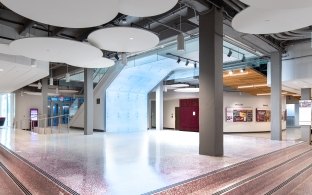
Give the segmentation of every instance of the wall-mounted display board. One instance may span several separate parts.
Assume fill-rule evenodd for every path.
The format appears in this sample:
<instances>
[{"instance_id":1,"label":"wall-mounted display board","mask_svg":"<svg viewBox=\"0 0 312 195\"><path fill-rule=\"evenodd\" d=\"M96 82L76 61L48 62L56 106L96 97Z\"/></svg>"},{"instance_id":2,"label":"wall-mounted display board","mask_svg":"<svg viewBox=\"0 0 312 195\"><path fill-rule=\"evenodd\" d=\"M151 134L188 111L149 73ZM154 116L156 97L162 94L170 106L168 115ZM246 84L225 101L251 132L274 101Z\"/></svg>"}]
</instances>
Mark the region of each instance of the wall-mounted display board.
<instances>
[{"instance_id":1,"label":"wall-mounted display board","mask_svg":"<svg viewBox=\"0 0 312 195\"><path fill-rule=\"evenodd\" d=\"M299 125L311 125L311 109L312 101L310 100L300 100L299 103Z\"/></svg>"},{"instance_id":2,"label":"wall-mounted display board","mask_svg":"<svg viewBox=\"0 0 312 195\"><path fill-rule=\"evenodd\" d=\"M256 121L259 122L270 122L271 120L271 110L262 108L257 108L256 111Z\"/></svg>"},{"instance_id":3,"label":"wall-mounted display board","mask_svg":"<svg viewBox=\"0 0 312 195\"><path fill-rule=\"evenodd\" d=\"M246 108L240 107L242 108L227 107L226 110L226 122L252 122L253 118L253 112L252 108Z\"/></svg>"}]
</instances>

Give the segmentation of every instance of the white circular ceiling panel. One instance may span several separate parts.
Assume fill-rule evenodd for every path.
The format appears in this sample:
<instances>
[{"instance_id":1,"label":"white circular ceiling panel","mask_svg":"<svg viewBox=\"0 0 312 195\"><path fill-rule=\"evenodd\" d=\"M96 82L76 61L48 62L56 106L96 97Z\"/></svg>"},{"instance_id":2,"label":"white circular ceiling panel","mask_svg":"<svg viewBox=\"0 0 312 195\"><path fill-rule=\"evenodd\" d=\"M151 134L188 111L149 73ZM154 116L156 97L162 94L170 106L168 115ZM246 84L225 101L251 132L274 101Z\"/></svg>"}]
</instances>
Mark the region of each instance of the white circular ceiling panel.
<instances>
[{"instance_id":1,"label":"white circular ceiling panel","mask_svg":"<svg viewBox=\"0 0 312 195\"><path fill-rule=\"evenodd\" d=\"M119 9L119 1L117 0L52 0L0 0L5 6L17 13L27 18L43 23L55 26L74 28L84 28L102 25L110 21L116 17L118 13Z\"/></svg>"},{"instance_id":2,"label":"white circular ceiling panel","mask_svg":"<svg viewBox=\"0 0 312 195\"><path fill-rule=\"evenodd\" d=\"M159 42L158 36L153 33L149 31L137 28L129 27L112 27L110 28L106 28L95 31L91 33L88 37L88 41L93 45L97 47L105 50L121 52L134 52L143 51L155 47Z\"/></svg>"},{"instance_id":3,"label":"white circular ceiling panel","mask_svg":"<svg viewBox=\"0 0 312 195\"><path fill-rule=\"evenodd\" d=\"M103 55L101 50L97 48L86 43L70 40L57 38L41 37L34 37L28 38L21 39L11 42L9 46L13 51L18 53L23 56L44 61L55 62L67 62L73 60L83 62L88 62L101 57Z\"/></svg>"},{"instance_id":4,"label":"white circular ceiling panel","mask_svg":"<svg viewBox=\"0 0 312 195\"><path fill-rule=\"evenodd\" d=\"M0 53L10 55L19 55L11 49L8 44L0 44Z\"/></svg>"},{"instance_id":5,"label":"white circular ceiling panel","mask_svg":"<svg viewBox=\"0 0 312 195\"><path fill-rule=\"evenodd\" d=\"M267 34L278 33L295 30L309 26L312 24L312 18L311 16L312 8L284 9L263 9L250 7L238 13L232 20L232 25L234 29L240 32L251 34Z\"/></svg>"},{"instance_id":6,"label":"white circular ceiling panel","mask_svg":"<svg viewBox=\"0 0 312 195\"><path fill-rule=\"evenodd\" d=\"M115 65L115 62L113 60L106 58L102 57L94 60L95 59L88 61L90 62L82 62L82 63L76 60L72 60L67 62L66 63L70 65L85 68L106 68Z\"/></svg>"},{"instance_id":7,"label":"white circular ceiling panel","mask_svg":"<svg viewBox=\"0 0 312 195\"><path fill-rule=\"evenodd\" d=\"M158 15L166 12L173 8L178 2L178 0L120 0L120 7L119 9L121 13L126 15L138 17L145 17Z\"/></svg>"},{"instance_id":8,"label":"white circular ceiling panel","mask_svg":"<svg viewBox=\"0 0 312 195\"><path fill-rule=\"evenodd\" d=\"M312 7L312 1L310 0L240 0L244 3L250 6L255 8L274 9L288 9L301 8L305 8Z\"/></svg>"}]
</instances>

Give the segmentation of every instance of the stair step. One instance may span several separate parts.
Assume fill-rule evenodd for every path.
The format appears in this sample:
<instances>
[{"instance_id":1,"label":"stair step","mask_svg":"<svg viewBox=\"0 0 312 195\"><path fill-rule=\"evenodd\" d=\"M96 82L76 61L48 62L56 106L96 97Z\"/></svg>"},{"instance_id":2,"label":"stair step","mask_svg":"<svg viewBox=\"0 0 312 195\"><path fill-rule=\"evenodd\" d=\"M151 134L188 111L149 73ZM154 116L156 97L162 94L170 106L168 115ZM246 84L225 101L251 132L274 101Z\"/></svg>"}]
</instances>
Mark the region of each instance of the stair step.
<instances>
[{"instance_id":1,"label":"stair step","mask_svg":"<svg viewBox=\"0 0 312 195\"><path fill-rule=\"evenodd\" d=\"M12 195L23 195L28 194L28 193L27 189L23 189L24 187L19 182L15 180L17 178L12 178L11 173L4 169L7 169L2 165L4 164L0 163L0 190L1 194Z\"/></svg>"},{"instance_id":2,"label":"stair step","mask_svg":"<svg viewBox=\"0 0 312 195\"><path fill-rule=\"evenodd\" d=\"M15 183L23 190L24 194L53 194L62 195L79 194L66 186L56 179L51 176L50 175L34 165L17 154L7 148L0 143L0 168L7 169L7 173L11 174L10 175L11 179L15 180Z\"/></svg>"},{"instance_id":3,"label":"stair step","mask_svg":"<svg viewBox=\"0 0 312 195\"><path fill-rule=\"evenodd\" d=\"M307 194L311 194L312 190L312 184L311 186L312 180L312 164L306 166L306 168L299 172L295 175L289 178L288 178L287 182L282 183L274 189L270 191L274 192L272 194L276 195L293 194L298 194L302 195Z\"/></svg>"},{"instance_id":4,"label":"stair step","mask_svg":"<svg viewBox=\"0 0 312 195\"><path fill-rule=\"evenodd\" d=\"M303 153L294 158L284 162L278 166L272 167L260 174L253 176L243 183L237 183L227 187L227 188L219 191L213 194L225 194L229 195L234 194L244 194L248 195L248 194L252 195L257 194L272 194L275 190L272 191L272 189L276 189L276 187L285 182L290 178L295 175L302 170L303 170L308 166L312 164L312 150Z\"/></svg>"},{"instance_id":5,"label":"stair step","mask_svg":"<svg viewBox=\"0 0 312 195\"><path fill-rule=\"evenodd\" d=\"M245 180L266 170L272 167L277 166L286 161L296 157L312 149L309 146L303 143L292 146L264 155L241 163L204 175L194 179L189 180L179 185L176 185L168 189L160 190L159 189L158 194L211 194L232 185L236 184Z\"/></svg>"}]
</instances>

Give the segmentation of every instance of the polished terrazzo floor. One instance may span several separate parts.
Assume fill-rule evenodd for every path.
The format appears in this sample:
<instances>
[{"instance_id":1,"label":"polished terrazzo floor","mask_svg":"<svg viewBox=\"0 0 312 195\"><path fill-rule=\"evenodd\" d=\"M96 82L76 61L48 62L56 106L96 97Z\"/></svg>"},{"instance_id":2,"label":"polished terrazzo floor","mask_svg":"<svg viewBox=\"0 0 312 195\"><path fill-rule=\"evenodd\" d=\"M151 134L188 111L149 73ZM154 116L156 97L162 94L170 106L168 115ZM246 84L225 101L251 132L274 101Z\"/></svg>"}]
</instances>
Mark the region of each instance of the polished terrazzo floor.
<instances>
[{"instance_id":1,"label":"polished terrazzo floor","mask_svg":"<svg viewBox=\"0 0 312 195\"><path fill-rule=\"evenodd\" d=\"M198 133L163 130L164 131L149 131L138 133L117 134L107 133L95 133L89 136L84 136L82 132L74 131L76 133L66 134L40 135L25 131L6 128L0 130L0 142L7 147L20 155L39 167L79 193L84 194L140 194L148 192L179 182L258 156L295 144L295 140L287 141L272 141L266 138L231 135L225 135L224 142L225 146L224 153L224 157L211 157L198 154Z\"/></svg>"}]
</instances>

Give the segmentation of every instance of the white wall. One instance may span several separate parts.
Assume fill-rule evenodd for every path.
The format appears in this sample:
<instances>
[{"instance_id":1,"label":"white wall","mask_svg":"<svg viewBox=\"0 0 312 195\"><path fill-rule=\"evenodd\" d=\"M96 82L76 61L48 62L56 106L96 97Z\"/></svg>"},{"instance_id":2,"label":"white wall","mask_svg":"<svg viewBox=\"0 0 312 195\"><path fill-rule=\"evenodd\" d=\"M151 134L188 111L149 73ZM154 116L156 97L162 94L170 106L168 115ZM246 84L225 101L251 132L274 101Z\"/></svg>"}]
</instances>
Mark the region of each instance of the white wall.
<instances>
[{"instance_id":1,"label":"white wall","mask_svg":"<svg viewBox=\"0 0 312 195\"><path fill-rule=\"evenodd\" d=\"M270 108L271 103L270 102L270 96L252 96L247 94L234 92L224 92L223 101L224 99L223 108L224 113L223 118L224 132L257 132L270 131L270 122L256 122L256 117L255 108ZM190 94L183 93L169 92L164 94L164 127L170 128L174 128L175 124L174 108L179 106L179 99L199 98L197 93L188 93ZM251 107L253 110L253 122L238 122L234 123L225 121L225 111L226 107L237 107L238 104L242 107ZM282 110L286 110L286 100L285 96L282 96ZM286 121L282 121L282 128L286 130ZM173 112L174 118L169 118ZM149 96L153 99L153 94Z\"/></svg>"},{"instance_id":2,"label":"white wall","mask_svg":"<svg viewBox=\"0 0 312 195\"><path fill-rule=\"evenodd\" d=\"M163 116L164 128L170 128L174 129L175 127L175 107L179 107L179 100L177 99L173 100L165 100L164 102L164 106L163 110L164 112Z\"/></svg>"},{"instance_id":3,"label":"white wall","mask_svg":"<svg viewBox=\"0 0 312 195\"><path fill-rule=\"evenodd\" d=\"M24 119L29 119L30 115L30 108L37 108L40 116L43 112L42 111L43 103L42 96L40 95L33 95L23 94L23 96L22 97L20 91L17 91L15 94L16 108L15 116L15 120L17 123L17 128L21 129L28 129L29 127L29 122L25 122ZM22 121L24 122L21 123L21 120Z\"/></svg>"},{"instance_id":4,"label":"white wall","mask_svg":"<svg viewBox=\"0 0 312 195\"><path fill-rule=\"evenodd\" d=\"M224 128L224 132L255 132L270 131L271 127L270 126L270 122L256 122L256 116L255 109L258 108L270 108L271 103L270 102L270 96L253 96L245 94L240 95L240 93L230 93L224 92L224 101L223 107L224 113L227 106L228 107L251 107L253 110L253 121L251 122L234 122L236 123L230 122L225 122L225 114L223 114ZM282 96L282 110L286 110L286 100L285 96ZM282 121L282 129L286 129L286 121Z\"/></svg>"}]
</instances>

